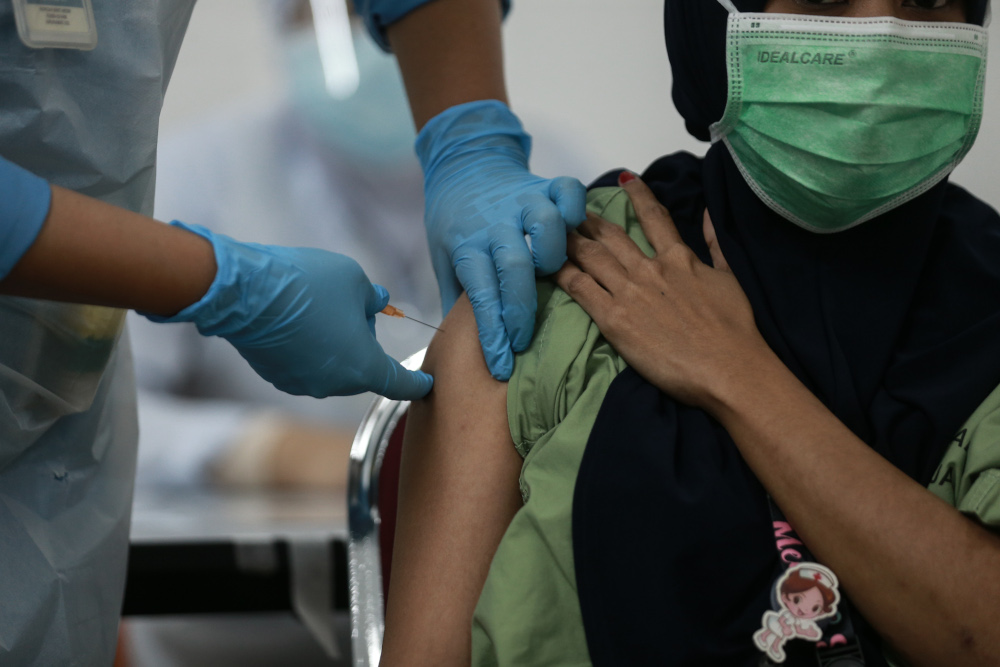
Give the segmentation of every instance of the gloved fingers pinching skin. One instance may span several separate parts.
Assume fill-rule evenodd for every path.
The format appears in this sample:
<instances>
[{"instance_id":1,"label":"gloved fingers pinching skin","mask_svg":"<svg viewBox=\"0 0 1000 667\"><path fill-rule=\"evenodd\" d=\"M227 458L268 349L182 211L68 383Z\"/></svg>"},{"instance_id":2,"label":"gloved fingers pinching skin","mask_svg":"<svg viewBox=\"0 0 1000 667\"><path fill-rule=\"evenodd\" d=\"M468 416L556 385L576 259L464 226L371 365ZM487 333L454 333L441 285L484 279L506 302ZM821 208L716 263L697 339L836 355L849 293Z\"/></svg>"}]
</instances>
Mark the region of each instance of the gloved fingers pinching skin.
<instances>
[{"instance_id":1,"label":"gloved fingers pinching skin","mask_svg":"<svg viewBox=\"0 0 1000 667\"><path fill-rule=\"evenodd\" d=\"M161 322L194 322L202 334L220 336L230 342L259 375L286 393L324 397L373 391L394 398L419 398L430 390L433 380L427 373L404 370L383 351L374 334L374 315L388 303L388 292L380 286L374 286L354 259L339 254L311 248L292 248L239 242L205 229L176 222L171 223L203 236L212 242L218 267L215 279L203 298L171 318L146 315L151 320Z\"/></svg>"},{"instance_id":2,"label":"gloved fingers pinching skin","mask_svg":"<svg viewBox=\"0 0 1000 667\"><path fill-rule=\"evenodd\" d=\"M555 203L546 197L538 194L526 198L521 213L521 224L524 232L531 240L530 252L532 264L537 275L548 275L558 270L566 262L566 245L567 227Z\"/></svg>"},{"instance_id":3,"label":"gloved fingers pinching skin","mask_svg":"<svg viewBox=\"0 0 1000 667\"><path fill-rule=\"evenodd\" d=\"M569 177L559 177L549 180L549 197L556 205L567 226L567 231L574 229L586 219L586 187L577 179Z\"/></svg>"},{"instance_id":4,"label":"gloved fingers pinching skin","mask_svg":"<svg viewBox=\"0 0 1000 667\"><path fill-rule=\"evenodd\" d=\"M504 323L501 308L500 285L493 258L486 252L471 249L468 253L456 258L455 268L458 279L467 285L467 294L472 305L480 342L488 368L495 379L505 381L509 379L513 369L513 353ZM534 312L532 308L531 315L533 321Z\"/></svg>"},{"instance_id":5,"label":"gloved fingers pinching skin","mask_svg":"<svg viewBox=\"0 0 1000 667\"><path fill-rule=\"evenodd\" d=\"M513 351L519 352L527 348L532 338L537 301L534 265L522 233L511 228L499 228L490 241L490 250L499 287L499 303L500 315ZM563 251L565 254L565 233L562 234Z\"/></svg>"},{"instance_id":6,"label":"gloved fingers pinching skin","mask_svg":"<svg viewBox=\"0 0 1000 667\"><path fill-rule=\"evenodd\" d=\"M585 187L573 178L543 179L529 172L528 163L531 141L510 109L498 100L483 100L451 107L429 121L417 136L416 149L425 173L426 227L445 314L460 294L454 279L469 293L487 363L494 378L508 380L513 366L512 351L526 348L533 333L536 302L535 273L552 274L565 263L565 234L585 219ZM524 237L527 233L532 241L530 252ZM450 258L450 266L445 266L444 257Z\"/></svg>"}]
</instances>

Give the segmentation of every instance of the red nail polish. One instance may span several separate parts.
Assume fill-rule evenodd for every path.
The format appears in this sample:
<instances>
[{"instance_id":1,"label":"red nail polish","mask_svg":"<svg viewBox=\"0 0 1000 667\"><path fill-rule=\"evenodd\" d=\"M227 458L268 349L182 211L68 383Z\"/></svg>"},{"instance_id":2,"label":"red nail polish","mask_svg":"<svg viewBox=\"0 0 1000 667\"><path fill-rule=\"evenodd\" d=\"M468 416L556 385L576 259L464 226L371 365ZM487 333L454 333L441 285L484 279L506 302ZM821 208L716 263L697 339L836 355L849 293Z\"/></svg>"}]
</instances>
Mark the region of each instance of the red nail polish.
<instances>
[{"instance_id":1,"label":"red nail polish","mask_svg":"<svg viewBox=\"0 0 1000 667\"><path fill-rule=\"evenodd\" d=\"M636 177L632 172L628 171L622 171L619 176L618 181L619 185L623 186L628 183L635 179Z\"/></svg>"}]
</instances>

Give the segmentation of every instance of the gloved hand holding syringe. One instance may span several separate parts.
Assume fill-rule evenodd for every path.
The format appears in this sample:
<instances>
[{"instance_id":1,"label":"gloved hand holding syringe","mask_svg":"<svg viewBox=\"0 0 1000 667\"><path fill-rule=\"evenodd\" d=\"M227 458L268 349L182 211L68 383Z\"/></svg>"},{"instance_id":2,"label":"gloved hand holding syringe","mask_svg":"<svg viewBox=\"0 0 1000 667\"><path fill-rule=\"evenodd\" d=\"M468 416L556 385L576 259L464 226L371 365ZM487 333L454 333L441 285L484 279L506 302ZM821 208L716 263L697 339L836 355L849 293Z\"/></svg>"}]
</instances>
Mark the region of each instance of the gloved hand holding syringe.
<instances>
[{"instance_id":1,"label":"gloved hand holding syringe","mask_svg":"<svg viewBox=\"0 0 1000 667\"><path fill-rule=\"evenodd\" d=\"M373 392L396 400L413 400L428 394L434 380L424 372L407 370L383 350L375 335L375 315L389 303L388 290L371 282L354 259L324 250L244 243L204 228L175 221L171 226L54 185L0 157L0 195L0 201L12 209L0 218L0 230L12 241L0 249L0 294L136 309L154 322L193 322L202 335L225 338L260 376L284 392L321 398Z\"/></svg>"}]
</instances>

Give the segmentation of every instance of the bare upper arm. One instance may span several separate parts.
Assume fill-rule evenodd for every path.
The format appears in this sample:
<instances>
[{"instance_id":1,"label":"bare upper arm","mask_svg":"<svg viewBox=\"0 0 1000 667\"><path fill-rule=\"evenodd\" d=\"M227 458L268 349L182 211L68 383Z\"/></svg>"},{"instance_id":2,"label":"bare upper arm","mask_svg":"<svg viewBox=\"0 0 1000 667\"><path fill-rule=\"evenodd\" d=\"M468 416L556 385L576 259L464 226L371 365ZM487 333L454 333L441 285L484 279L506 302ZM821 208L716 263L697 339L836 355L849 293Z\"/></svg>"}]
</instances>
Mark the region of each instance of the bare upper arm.
<instances>
[{"instance_id":1,"label":"bare upper arm","mask_svg":"<svg viewBox=\"0 0 1000 667\"><path fill-rule=\"evenodd\" d=\"M522 461L511 440L506 411L506 384L493 379L485 365L469 300L463 295L452 309L428 349L422 368L436 377L430 395L411 404L405 429L400 476L398 511L382 664L431 665L470 664L470 620L498 543L521 502L518 481Z\"/></svg>"},{"instance_id":2,"label":"bare upper arm","mask_svg":"<svg viewBox=\"0 0 1000 667\"><path fill-rule=\"evenodd\" d=\"M495 380L489 373L479 341L472 308L467 296L463 294L451 310L428 348L422 368L435 377L434 388L426 400L419 402L418 412L426 408L435 414L435 419L461 430L474 428L479 434L502 435L511 446L506 409L507 383Z\"/></svg>"}]
</instances>

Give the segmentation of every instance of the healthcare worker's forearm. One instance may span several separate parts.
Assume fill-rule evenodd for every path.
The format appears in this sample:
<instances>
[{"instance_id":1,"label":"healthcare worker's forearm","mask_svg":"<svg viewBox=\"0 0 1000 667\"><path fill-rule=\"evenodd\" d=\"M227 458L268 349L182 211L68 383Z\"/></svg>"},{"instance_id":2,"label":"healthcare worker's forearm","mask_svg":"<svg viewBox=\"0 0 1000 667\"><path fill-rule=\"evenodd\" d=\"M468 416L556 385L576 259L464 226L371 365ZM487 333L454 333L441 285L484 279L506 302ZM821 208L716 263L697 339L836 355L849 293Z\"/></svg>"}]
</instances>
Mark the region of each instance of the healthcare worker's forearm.
<instances>
[{"instance_id":1,"label":"healthcare worker's forearm","mask_svg":"<svg viewBox=\"0 0 1000 667\"><path fill-rule=\"evenodd\" d=\"M0 281L9 272L35 240L48 213L51 201L51 190L48 183L43 179L0 156Z\"/></svg>"},{"instance_id":2,"label":"healthcare worker's forearm","mask_svg":"<svg viewBox=\"0 0 1000 667\"><path fill-rule=\"evenodd\" d=\"M202 298L211 284L217 270L212 245L203 237L57 186L52 186L51 206L44 223L34 242L0 284L0 294L130 308L160 315L171 315Z\"/></svg>"},{"instance_id":3,"label":"healthcare worker's forearm","mask_svg":"<svg viewBox=\"0 0 1000 667\"><path fill-rule=\"evenodd\" d=\"M491 99L507 102L503 68L501 36L502 5L498 0L435 0L416 9L388 27L387 36L399 63L409 98L411 109L418 131L435 115L453 106L471 101Z\"/></svg>"},{"instance_id":4,"label":"healthcare worker's forearm","mask_svg":"<svg viewBox=\"0 0 1000 667\"><path fill-rule=\"evenodd\" d=\"M748 358L726 378L713 411L737 443L740 452L818 560L833 569L860 612L914 665L998 664L1000 654L1000 538L970 520L913 481L855 436L773 356Z\"/></svg>"}]
</instances>

